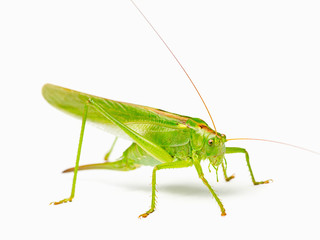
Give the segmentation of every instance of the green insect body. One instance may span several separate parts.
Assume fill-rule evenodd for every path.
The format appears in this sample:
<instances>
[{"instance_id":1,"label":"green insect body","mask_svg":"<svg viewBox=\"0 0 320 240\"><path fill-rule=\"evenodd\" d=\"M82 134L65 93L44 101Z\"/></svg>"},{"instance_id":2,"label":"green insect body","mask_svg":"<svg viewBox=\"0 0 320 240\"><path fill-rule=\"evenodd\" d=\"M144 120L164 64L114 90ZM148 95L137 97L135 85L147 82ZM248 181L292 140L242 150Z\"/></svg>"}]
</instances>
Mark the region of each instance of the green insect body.
<instances>
[{"instance_id":1,"label":"green insect body","mask_svg":"<svg viewBox=\"0 0 320 240\"><path fill-rule=\"evenodd\" d=\"M218 168L221 164L225 178L228 182L233 176L228 177L226 173L226 167L223 160L225 160L225 154L238 153L244 153L253 184L257 185L270 182L269 180L259 182L255 181L249 161L249 156L246 150L242 148L230 147L225 146L226 141L226 136L213 130L201 119L180 115L149 107L116 101L90 95L50 84L46 84L42 90L44 98L53 106L78 118L82 118L82 124L77 157L75 167L66 170L63 172L74 172L74 176L71 193L70 197L54 203L57 204L72 201L75 193L75 187L78 170L97 169L104 169L124 171L133 170L141 166L153 166L152 183L152 193L151 208L139 217L146 217L155 210L156 184L156 172L161 169L180 168L195 166L199 177L207 187L217 202L220 208L222 216L226 215L225 209L217 195L205 178L200 163L203 160L208 159L213 167ZM129 139L133 142L124 152L122 156L114 162L109 162L108 157L112 148L105 157L106 161L101 163L79 166L80 155L85 126L87 120L96 124L118 137Z\"/></svg>"}]
</instances>

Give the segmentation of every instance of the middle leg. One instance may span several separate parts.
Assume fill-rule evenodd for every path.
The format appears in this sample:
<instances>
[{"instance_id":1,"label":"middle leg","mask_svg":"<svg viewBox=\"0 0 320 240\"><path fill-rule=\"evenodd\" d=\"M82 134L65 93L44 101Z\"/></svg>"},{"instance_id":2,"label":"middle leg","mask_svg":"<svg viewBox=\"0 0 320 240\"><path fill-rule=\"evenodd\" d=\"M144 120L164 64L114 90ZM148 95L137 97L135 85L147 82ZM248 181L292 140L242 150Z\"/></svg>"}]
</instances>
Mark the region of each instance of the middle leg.
<instances>
[{"instance_id":1,"label":"middle leg","mask_svg":"<svg viewBox=\"0 0 320 240\"><path fill-rule=\"evenodd\" d=\"M112 145L110 149L106 154L104 158L104 159L107 163L109 160L110 155L112 152L116 142L117 142L118 137L115 137L115 140L114 140Z\"/></svg>"},{"instance_id":2,"label":"middle leg","mask_svg":"<svg viewBox=\"0 0 320 240\"><path fill-rule=\"evenodd\" d=\"M139 218L145 218L155 210L156 204L156 173L157 171L162 169L166 169L183 168L192 166L192 162L191 160L187 160L185 161L179 161L167 163L165 163L157 165L153 168L152 179L152 191L151 208L147 211L139 216Z\"/></svg>"}]
</instances>

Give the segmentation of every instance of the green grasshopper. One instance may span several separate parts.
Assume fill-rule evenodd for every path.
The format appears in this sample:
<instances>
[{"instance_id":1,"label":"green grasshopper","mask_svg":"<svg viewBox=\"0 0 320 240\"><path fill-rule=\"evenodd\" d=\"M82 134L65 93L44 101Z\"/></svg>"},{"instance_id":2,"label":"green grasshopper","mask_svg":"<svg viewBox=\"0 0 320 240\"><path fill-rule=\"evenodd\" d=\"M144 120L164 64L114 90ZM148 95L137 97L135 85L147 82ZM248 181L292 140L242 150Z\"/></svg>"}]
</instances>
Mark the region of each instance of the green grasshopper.
<instances>
[{"instance_id":1,"label":"green grasshopper","mask_svg":"<svg viewBox=\"0 0 320 240\"><path fill-rule=\"evenodd\" d=\"M256 181L250 164L248 152L244 148L234 147L226 147L225 142L232 140L257 140L286 144L284 143L261 139L240 138L236 139L227 139L224 134L218 133L206 104L189 76L179 61L158 33L132 0L131 1L168 49L187 76L199 95L211 119L214 129L210 128L208 124L199 118L194 118L173 113L154 108L102 98L49 84L44 85L42 92L45 99L53 106L76 117L82 118L82 123L75 167L66 170L63 172L74 172L71 194L69 198L53 203L58 204L71 202L75 194L75 188L78 170L97 169L105 169L123 171L128 171L136 169L142 166L153 166L152 179L152 189L151 208L139 216L144 218L154 211L156 206L156 174L158 170L190 167L194 165L199 177L209 190L219 205L222 217L226 215L226 211L221 201L204 176L200 162L207 159L214 168L222 167L226 182L230 180L235 176L227 176L225 154L240 153L244 154L253 184L256 185L269 183L271 180L261 181ZM117 136L105 158L105 162L101 163L79 166L80 156L85 126L87 120L95 123ZM125 150L120 158L113 162L108 162L108 157L115 144L117 137L129 138L133 143Z\"/></svg>"},{"instance_id":2,"label":"green grasshopper","mask_svg":"<svg viewBox=\"0 0 320 240\"><path fill-rule=\"evenodd\" d=\"M154 166L152 176L152 193L151 208L146 212L140 215L140 217L146 217L155 210L156 188L156 171L163 169L184 168L186 167L195 166L199 177L207 187L217 202L220 208L222 217L227 214L221 201L204 176L200 163L202 160L209 159L211 165L216 168L221 165L227 182L234 176L227 177L224 159L225 154L240 153L244 153L253 184L255 185L269 183L269 180L265 181L256 181L251 168L247 151L243 148L231 147L226 147L225 144L227 140L225 135L219 133L209 127L203 120L180 115L149 107L127 103L115 101L90 95L50 84L46 84L42 90L43 96L50 104L59 109L78 117L82 117L82 124L75 168L66 169L64 172L74 171L74 176L71 196L58 202L54 202L54 204L64 203L72 200L74 196L76 180L78 170L95 169L106 169L122 171L128 171L133 170L142 166ZM122 156L117 161L113 162L106 161L101 163L79 166L80 155L85 126L87 120L99 125L115 135L121 137L128 138L134 142L124 151Z\"/></svg>"}]
</instances>

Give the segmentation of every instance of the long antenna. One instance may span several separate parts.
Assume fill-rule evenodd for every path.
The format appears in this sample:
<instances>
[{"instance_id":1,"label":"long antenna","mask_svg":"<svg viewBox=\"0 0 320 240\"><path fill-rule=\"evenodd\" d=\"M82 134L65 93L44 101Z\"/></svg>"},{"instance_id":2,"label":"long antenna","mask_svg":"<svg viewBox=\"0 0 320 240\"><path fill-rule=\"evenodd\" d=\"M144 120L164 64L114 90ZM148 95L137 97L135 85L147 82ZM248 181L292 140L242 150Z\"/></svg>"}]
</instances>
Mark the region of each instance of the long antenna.
<instances>
[{"instance_id":1,"label":"long antenna","mask_svg":"<svg viewBox=\"0 0 320 240\"><path fill-rule=\"evenodd\" d=\"M260 141L269 142L273 143L280 144L296 148L302 150L310 152L315 154L320 155L320 153L309 149L294 145L282 142L271 140L266 139L250 138L233 138L231 139L227 139L227 141L242 140L247 140Z\"/></svg>"},{"instance_id":2,"label":"long antenna","mask_svg":"<svg viewBox=\"0 0 320 240\"><path fill-rule=\"evenodd\" d=\"M161 36L153 26L151 23L139 8L133 0L130 0L135 7L153 30L163 43L165 46L169 51L179 65L186 75L190 81L190 83L191 83L198 94L203 104L206 109L213 125L215 131L215 135L218 136L217 134L217 130L212 117L208 108L205 102L197 88L189 75L178 59Z\"/></svg>"}]
</instances>

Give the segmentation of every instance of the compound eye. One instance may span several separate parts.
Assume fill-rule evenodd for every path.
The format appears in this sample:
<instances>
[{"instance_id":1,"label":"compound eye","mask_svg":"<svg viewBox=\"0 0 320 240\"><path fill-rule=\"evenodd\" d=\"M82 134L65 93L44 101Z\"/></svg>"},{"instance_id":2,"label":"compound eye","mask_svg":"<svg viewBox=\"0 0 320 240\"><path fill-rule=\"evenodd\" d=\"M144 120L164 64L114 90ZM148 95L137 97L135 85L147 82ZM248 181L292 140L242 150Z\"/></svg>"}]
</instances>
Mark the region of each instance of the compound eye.
<instances>
[{"instance_id":1,"label":"compound eye","mask_svg":"<svg viewBox=\"0 0 320 240\"><path fill-rule=\"evenodd\" d=\"M209 139L208 144L210 147L213 143L213 140L211 139Z\"/></svg>"}]
</instances>

